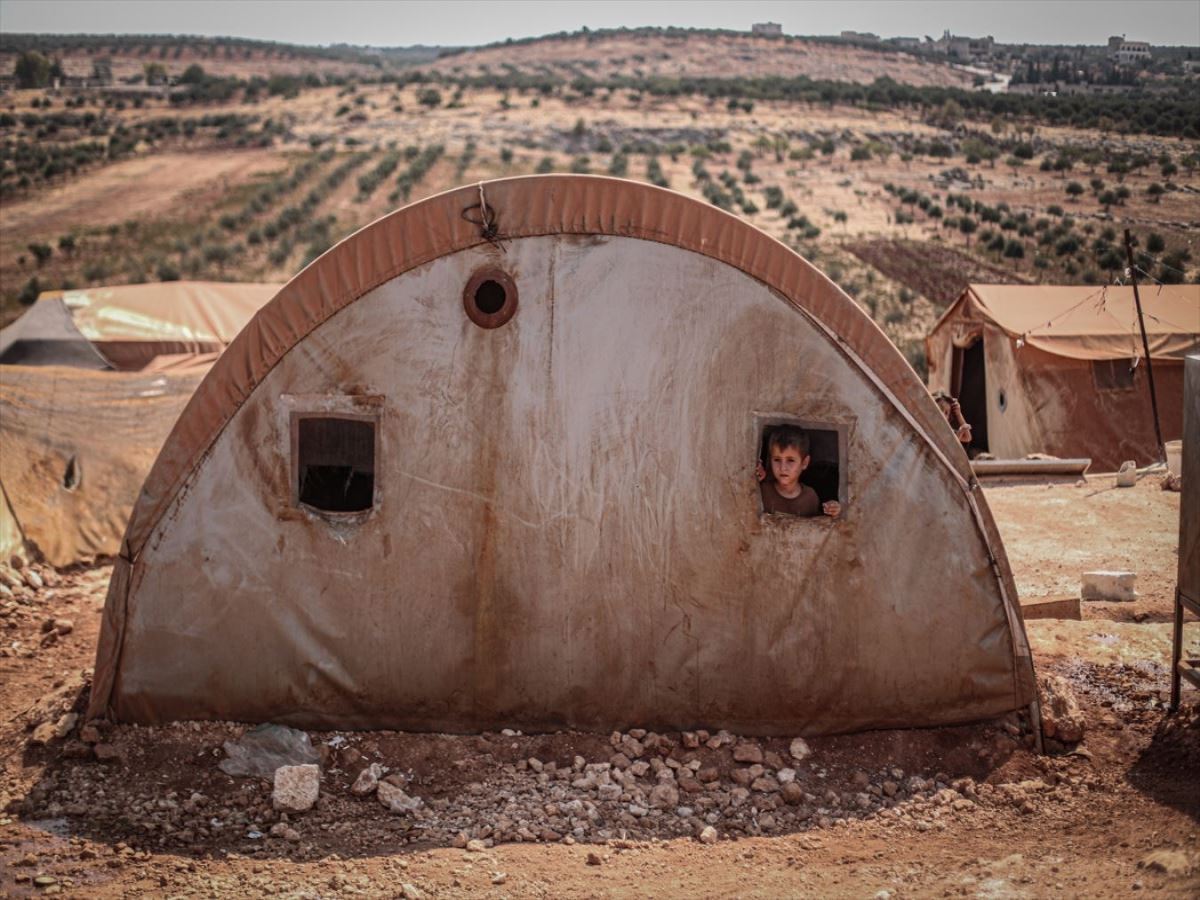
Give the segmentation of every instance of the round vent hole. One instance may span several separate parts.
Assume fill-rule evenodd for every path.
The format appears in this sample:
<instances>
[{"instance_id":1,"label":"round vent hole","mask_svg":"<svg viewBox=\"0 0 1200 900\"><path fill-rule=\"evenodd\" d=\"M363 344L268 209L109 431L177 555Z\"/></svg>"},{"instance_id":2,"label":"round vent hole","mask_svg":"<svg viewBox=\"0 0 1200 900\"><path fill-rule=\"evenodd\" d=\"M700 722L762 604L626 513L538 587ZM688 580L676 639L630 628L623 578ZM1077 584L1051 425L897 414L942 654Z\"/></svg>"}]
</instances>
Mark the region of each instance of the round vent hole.
<instances>
[{"instance_id":1,"label":"round vent hole","mask_svg":"<svg viewBox=\"0 0 1200 900\"><path fill-rule=\"evenodd\" d=\"M507 293L503 285L494 280L489 279L484 281L475 289L474 300L477 309L482 313L489 316L495 315L503 309L507 299Z\"/></svg>"}]
</instances>

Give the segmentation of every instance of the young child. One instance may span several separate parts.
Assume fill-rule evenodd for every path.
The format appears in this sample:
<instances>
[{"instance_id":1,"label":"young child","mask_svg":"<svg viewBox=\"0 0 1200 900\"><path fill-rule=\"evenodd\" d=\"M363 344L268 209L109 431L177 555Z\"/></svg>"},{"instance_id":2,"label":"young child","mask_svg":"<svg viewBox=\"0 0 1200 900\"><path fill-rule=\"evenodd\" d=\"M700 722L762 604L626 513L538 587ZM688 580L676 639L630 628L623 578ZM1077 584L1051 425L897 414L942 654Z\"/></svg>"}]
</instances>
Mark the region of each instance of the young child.
<instances>
[{"instance_id":1,"label":"young child","mask_svg":"<svg viewBox=\"0 0 1200 900\"><path fill-rule=\"evenodd\" d=\"M937 391L932 395L942 413L955 432L958 439L965 447L972 442L972 429L970 424L966 422L962 412L959 400L941 391Z\"/></svg>"},{"instance_id":2,"label":"young child","mask_svg":"<svg viewBox=\"0 0 1200 900\"><path fill-rule=\"evenodd\" d=\"M800 476L810 463L808 435L798 426L784 424L772 429L768 444L768 454L773 481L766 479L767 473L760 461L756 467L756 475L759 481L764 513L780 513L803 517L811 517L824 514L836 518L840 513L840 504L836 501L828 501L822 504L813 488L800 482Z\"/></svg>"}]
</instances>

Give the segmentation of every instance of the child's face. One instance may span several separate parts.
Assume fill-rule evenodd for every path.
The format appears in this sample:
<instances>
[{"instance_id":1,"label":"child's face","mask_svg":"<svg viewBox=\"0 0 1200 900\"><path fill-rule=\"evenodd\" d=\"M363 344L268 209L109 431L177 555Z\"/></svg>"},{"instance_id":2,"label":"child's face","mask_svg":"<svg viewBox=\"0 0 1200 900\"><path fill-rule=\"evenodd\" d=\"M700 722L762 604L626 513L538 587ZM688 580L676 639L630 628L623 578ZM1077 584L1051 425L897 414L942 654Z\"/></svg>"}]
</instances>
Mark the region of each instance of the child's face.
<instances>
[{"instance_id":1,"label":"child's face","mask_svg":"<svg viewBox=\"0 0 1200 900\"><path fill-rule=\"evenodd\" d=\"M808 466L810 459L809 455L801 456L800 452L796 447L781 448L776 445L770 445L770 457L773 476L779 488L785 491L793 490L798 485L801 473Z\"/></svg>"}]
</instances>

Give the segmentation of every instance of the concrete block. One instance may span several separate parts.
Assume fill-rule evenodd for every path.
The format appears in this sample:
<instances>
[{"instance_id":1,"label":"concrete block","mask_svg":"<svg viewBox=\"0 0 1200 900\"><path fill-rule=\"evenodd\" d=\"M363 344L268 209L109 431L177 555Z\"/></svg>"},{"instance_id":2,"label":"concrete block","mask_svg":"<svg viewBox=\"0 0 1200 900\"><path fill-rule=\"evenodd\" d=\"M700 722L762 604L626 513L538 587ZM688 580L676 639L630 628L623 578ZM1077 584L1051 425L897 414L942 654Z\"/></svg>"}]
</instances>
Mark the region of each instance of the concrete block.
<instances>
[{"instance_id":1,"label":"concrete block","mask_svg":"<svg viewBox=\"0 0 1200 900\"><path fill-rule=\"evenodd\" d=\"M1023 619L1027 621L1034 619L1052 619L1081 620L1081 601L1079 597L1069 596L1040 597L1028 600L1022 599L1020 605Z\"/></svg>"},{"instance_id":2,"label":"concrete block","mask_svg":"<svg viewBox=\"0 0 1200 900\"><path fill-rule=\"evenodd\" d=\"M1082 573L1081 596L1082 600L1120 602L1137 600L1136 583L1136 573L1125 571L1108 571L1103 570Z\"/></svg>"},{"instance_id":3,"label":"concrete block","mask_svg":"<svg viewBox=\"0 0 1200 900\"><path fill-rule=\"evenodd\" d=\"M1138 474L1135 462L1131 460L1123 462L1116 476L1116 487L1134 487L1137 483L1137 478Z\"/></svg>"}]
</instances>

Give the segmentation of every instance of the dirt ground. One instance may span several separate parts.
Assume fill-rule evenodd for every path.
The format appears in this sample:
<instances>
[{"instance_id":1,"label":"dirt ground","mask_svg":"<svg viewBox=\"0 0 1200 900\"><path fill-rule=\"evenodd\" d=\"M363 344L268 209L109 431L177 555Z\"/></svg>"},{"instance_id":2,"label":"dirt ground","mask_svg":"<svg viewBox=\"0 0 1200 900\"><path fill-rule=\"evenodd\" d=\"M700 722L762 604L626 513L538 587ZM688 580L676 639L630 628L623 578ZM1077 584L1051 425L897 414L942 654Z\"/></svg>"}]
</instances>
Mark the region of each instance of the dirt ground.
<instances>
[{"instance_id":1,"label":"dirt ground","mask_svg":"<svg viewBox=\"0 0 1200 900\"><path fill-rule=\"evenodd\" d=\"M0 895L61 894L66 896L517 897L710 897L1123 896L1142 889L1171 897L1200 893L1200 721L1193 692L1177 716L1165 716L1170 628L1164 621L1173 585L1178 498L1148 480L1120 492L1101 476L1083 484L1001 486L987 489L1023 594L1070 592L1085 567L1129 565L1139 573L1141 623L1120 609L1088 605L1083 621L1040 620L1027 623L1040 677L1059 676L1075 693L1087 727L1083 740L1032 752L1032 736L1018 717L960 727L812 738L807 759L794 761L787 740L746 741L765 754L766 786L737 789L739 767L728 746L687 751L689 735L617 735L580 734L451 736L383 733L311 735L325 762L320 801L311 812L286 816L271 809L271 785L254 778L231 778L218 770L224 740L237 739L243 728L230 723L183 723L155 728L103 727L91 735L75 724L61 740L52 734L65 711L83 708L108 574L106 567L47 575L45 588L17 591L0 618ZM643 744L654 769L690 763L730 801L719 814L708 793L680 795L694 810L653 810L636 819L616 804L592 803L579 776L631 762L615 754ZM398 815L348 790L357 773L374 760L386 765L423 804L417 813ZM715 842L699 841L701 826L716 817ZM1200 654L1200 626L1193 626L1187 649ZM786 770L800 787L783 803Z\"/></svg>"},{"instance_id":2,"label":"dirt ground","mask_svg":"<svg viewBox=\"0 0 1200 900\"><path fill-rule=\"evenodd\" d=\"M105 167L87 177L54 186L37 197L36 202L6 202L0 210L0 231L17 243L32 234L51 236L81 223L96 227L138 218L162 215L198 190L225 192L231 183L243 181L255 175L284 168L280 153L272 150L246 150L237 153L215 152L208 153L186 152L157 154L138 157Z\"/></svg>"}]
</instances>

